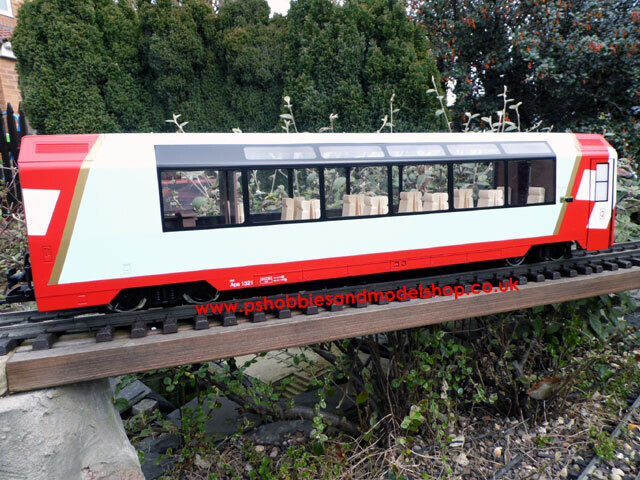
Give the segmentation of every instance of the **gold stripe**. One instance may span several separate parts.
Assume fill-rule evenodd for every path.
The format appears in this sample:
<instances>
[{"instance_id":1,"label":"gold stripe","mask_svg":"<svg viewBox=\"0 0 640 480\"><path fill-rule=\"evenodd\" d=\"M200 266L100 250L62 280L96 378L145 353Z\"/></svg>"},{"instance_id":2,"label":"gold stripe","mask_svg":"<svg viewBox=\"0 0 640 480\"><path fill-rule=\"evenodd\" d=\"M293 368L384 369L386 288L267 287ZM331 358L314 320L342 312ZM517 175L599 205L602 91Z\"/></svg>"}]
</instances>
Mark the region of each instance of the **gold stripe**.
<instances>
[{"instance_id":1,"label":"gold stripe","mask_svg":"<svg viewBox=\"0 0 640 480\"><path fill-rule=\"evenodd\" d=\"M79 209L91 166L102 142L103 135L100 135L81 165L73 195L64 231L56 257L55 263L49 281L48 285L57 285L59 281L66 258L76 222Z\"/></svg>"},{"instance_id":2,"label":"gold stripe","mask_svg":"<svg viewBox=\"0 0 640 480\"><path fill-rule=\"evenodd\" d=\"M576 159L575 159L572 173L567 187L567 191L565 192L565 196L570 196L575 182L580 163L582 158L582 154L581 147L578 141L576 135L573 136L577 152ZM563 221L568 204L564 201L553 233L553 234L558 236L561 225Z\"/></svg>"}]
</instances>

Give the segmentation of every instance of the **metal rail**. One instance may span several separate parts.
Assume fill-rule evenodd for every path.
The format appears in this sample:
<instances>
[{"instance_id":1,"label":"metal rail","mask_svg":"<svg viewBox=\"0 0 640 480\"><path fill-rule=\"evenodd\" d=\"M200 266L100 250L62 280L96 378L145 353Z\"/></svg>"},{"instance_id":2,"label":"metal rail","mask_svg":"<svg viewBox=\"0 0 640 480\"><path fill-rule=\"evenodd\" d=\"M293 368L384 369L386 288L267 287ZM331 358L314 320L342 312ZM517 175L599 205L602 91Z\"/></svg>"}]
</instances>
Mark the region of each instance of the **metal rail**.
<instances>
[{"instance_id":1,"label":"metal rail","mask_svg":"<svg viewBox=\"0 0 640 480\"><path fill-rule=\"evenodd\" d=\"M234 326L238 323L237 314L255 322L266 321L268 312L279 319L291 317L292 313L288 308L266 312L255 312L245 313L245 303L267 299L274 301L284 298L285 294L277 294L235 299L217 302L212 305L237 304L236 314L197 316L193 305L187 305L122 313L98 313L99 308L78 309L55 312L39 312L35 310L0 314L0 355L6 354L24 340L34 339L33 349L49 349L57 337L64 334L97 331L97 342L110 341L116 328L130 327L132 338L145 336L150 325L161 326L163 333L176 333L178 322L192 321L195 329L205 329L212 325ZM313 298L326 295L355 294L364 290L381 292L432 286L463 286L467 292L474 283L490 282L496 284L512 277L521 286L531 282L542 282L546 280L557 280L563 277L572 278L578 276L630 268L635 265L640 265L640 241L614 245L611 249L591 252L573 251L568 258L518 266L486 268L475 270L433 274L428 270L402 272L405 276L384 281L335 286L294 292ZM306 315L316 314L321 310L314 306L301 310ZM367 307L369 303L361 302L353 306L359 308ZM333 305L329 310L335 312L341 310L341 306ZM389 303L383 299L378 299L377 304Z\"/></svg>"},{"instance_id":2,"label":"metal rail","mask_svg":"<svg viewBox=\"0 0 640 480\"><path fill-rule=\"evenodd\" d=\"M158 328L149 330L142 325L112 329L106 334L101 330L97 334L63 335L50 349L34 350L27 344L17 347L7 361L7 379L10 392L15 392L66 384L124 374L311 344L445 322L515 310L631 289L640 288L640 267L631 267L589 275L568 276L551 281L531 282L513 291L455 297L438 297L333 311L322 309L311 315L299 310L289 311L290 318L278 318L276 313L268 313L260 322L244 317L234 318L238 324L232 328L222 326L220 320L213 321L209 318L197 318L193 308L187 321L158 323ZM100 342L102 334L113 341ZM38 341L48 344L44 334ZM172 334L161 334L169 331L176 332Z\"/></svg>"}]
</instances>

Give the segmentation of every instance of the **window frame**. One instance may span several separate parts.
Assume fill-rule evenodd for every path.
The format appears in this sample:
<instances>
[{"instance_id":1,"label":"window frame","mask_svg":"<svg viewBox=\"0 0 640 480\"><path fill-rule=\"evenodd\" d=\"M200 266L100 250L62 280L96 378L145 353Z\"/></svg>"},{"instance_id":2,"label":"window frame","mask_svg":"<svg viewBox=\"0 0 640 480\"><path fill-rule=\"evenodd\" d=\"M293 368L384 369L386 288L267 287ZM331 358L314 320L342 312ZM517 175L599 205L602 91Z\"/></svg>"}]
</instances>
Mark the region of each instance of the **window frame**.
<instances>
[{"instance_id":1,"label":"window frame","mask_svg":"<svg viewBox=\"0 0 640 480\"><path fill-rule=\"evenodd\" d=\"M283 224L306 224L318 222L368 219L392 216L424 215L485 210L497 210L508 208L536 207L556 204L557 160L555 155L528 157L524 155L477 156L470 156L462 158L438 157L392 157L388 154L385 143L375 144L381 146L386 155L384 158L358 158L350 159L342 158L337 162L322 158L318 150L320 145L313 145L318 155L315 160L302 160L295 164L289 162L255 163L217 166L214 160L207 167L199 164L175 166L156 165L161 214L160 219L163 232L173 232L227 228L239 228L253 226L275 226ZM240 172L244 215L244 222L240 224L167 228L164 221L164 207L161 178L163 171L171 171L208 170L235 171ZM291 170L306 168L316 168L319 176L319 190L321 214L319 219L291 220L281 220L269 222L252 222L250 210L248 180L251 169L287 169L290 183L292 183ZM389 210L386 214L346 217L326 217L325 168L344 168L346 172L346 193L350 193L350 169L354 167L370 167L381 166L387 168L387 191ZM449 210L440 210L397 213L393 188L398 187L398 192L402 191L402 175L398 179L398 186L393 183L393 168L411 165L423 165L431 163L447 165L447 191L449 198ZM502 206L479 207L459 209L454 208L453 194L454 186L454 164L475 162L504 162L505 188L505 200ZM547 202L521 205L511 205L508 198L509 163L523 160L535 161L544 160L552 160L553 172L552 200ZM501 152L500 142L490 142L497 145Z\"/></svg>"},{"instance_id":2,"label":"window frame","mask_svg":"<svg viewBox=\"0 0 640 480\"><path fill-rule=\"evenodd\" d=\"M594 202L609 202L609 162L600 162L596 164L596 168L594 172L595 179L594 184ZM599 200L597 195L597 187L600 182L600 184L604 183L606 186L605 191L606 195L604 200ZM600 165L606 166L606 180L598 180L597 172Z\"/></svg>"},{"instance_id":3,"label":"window frame","mask_svg":"<svg viewBox=\"0 0 640 480\"><path fill-rule=\"evenodd\" d=\"M248 188L246 191L243 181L245 177L241 168L222 168L213 166L209 167L190 167L186 166L181 168L167 167L163 167L157 168L157 177L159 193L160 210L161 214L160 219L163 232L176 232L200 230L207 230L225 228L242 227L248 225L247 218L247 211L249 203L244 201L246 194L247 196ZM162 179L162 173L166 171L178 171L182 172L193 171L200 171L202 170L215 170L219 172L226 171L233 171L240 172L241 176L240 180L242 189L242 201L245 221L241 223L234 223L211 226L203 225L200 226L196 225L192 227L167 227L165 223L165 214Z\"/></svg>"},{"instance_id":4,"label":"window frame","mask_svg":"<svg viewBox=\"0 0 640 480\"><path fill-rule=\"evenodd\" d=\"M0 15L8 16L9 17L14 17L12 9L13 9L12 3L11 0L6 0L7 2L7 9L3 9L0 5Z\"/></svg>"}]
</instances>

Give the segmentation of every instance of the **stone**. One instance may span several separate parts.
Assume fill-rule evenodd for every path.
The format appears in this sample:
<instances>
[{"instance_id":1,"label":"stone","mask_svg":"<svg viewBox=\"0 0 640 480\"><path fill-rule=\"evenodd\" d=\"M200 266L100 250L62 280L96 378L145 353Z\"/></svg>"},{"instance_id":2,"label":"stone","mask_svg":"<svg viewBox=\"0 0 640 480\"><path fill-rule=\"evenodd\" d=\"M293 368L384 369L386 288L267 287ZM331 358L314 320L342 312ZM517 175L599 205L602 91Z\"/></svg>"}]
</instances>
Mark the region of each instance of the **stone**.
<instances>
[{"instance_id":1,"label":"stone","mask_svg":"<svg viewBox=\"0 0 640 480\"><path fill-rule=\"evenodd\" d=\"M120 400L123 399L127 401L126 405L121 408L121 412L126 411L127 409L141 400L146 397L152 390L139 380L135 380L135 381L128 385L123 388L116 396L116 400Z\"/></svg>"},{"instance_id":2,"label":"stone","mask_svg":"<svg viewBox=\"0 0 640 480\"><path fill-rule=\"evenodd\" d=\"M210 417L205 423L205 432L216 440L220 440L237 432L246 419L256 425L260 425L261 421L260 416L250 413L245 413L240 405L224 397L218 397L215 402L210 402L207 398L203 402L203 408L204 414ZM180 410L178 409L170 413L166 418L180 428L181 424L180 415ZM194 412L198 404L197 398L195 398L182 407L183 414L189 409Z\"/></svg>"},{"instance_id":3,"label":"stone","mask_svg":"<svg viewBox=\"0 0 640 480\"><path fill-rule=\"evenodd\" d=\"M565 466L560 470L559 474L561 478L567 478L568 476L568 471L567 466Z\"/></svg>"},{"instance_id":4,"label":"stone","mask_svg":"<svg viewBox=\"0 0 640 480\"><path fill-rule=\"evenodd\" d=\"M470 462L464 452L461 452L454 460L457 464L463 467L464 467L468 466Z\"/></svg>"},{"instance_id":5,"label":"stone","mask_svg":"<svg viewBox=\"0 0 640 480\"><path fill-rule=\"evenodd\" d=\"M144 398L154 400L158 403L158 409L163 413L169 413L175 410L177 407L161 395L153 391L152 391Z\"/></svg>"},{"instance_id":6,"label":"stone","mask_svg":"<svg viewBox=\"0 0 640 480\"><path fill-rule=\"evenodd\" d=\"M149 398L145 398L133 405L132 410L132 414L135 415L151 413L158 407L158 402Z\"/></svg>"},{"instance_id":7,"label":"stone","mask_svg":"<svg viewBox=\"0 0 640 480\"><path fill-rule=\"evenodd\" d=\"M498 446L494 448L493 453L493 457L496 459L501 459L502 457L503 451L503 447L499 446Z\"/></svg>"},{"instance_id":8,"label":"stone","mask_svg":"<svg viewBox=\"0 0 640 480\"><path fill-rule=\"evenodd\" d=\"M194 460L195 465L202 469L207 470L212 467L210 466L212 465L210 461L203 458L200 454L196 454Z\"/></svg>"},{"instance_id":9,"label":"stone","mask_svg":"<svg viewBox=\"0 0 640 480\"><path fill-rule=\"evenodd\" d=\"M173 459L169 457L165 457L160 454L152 453L145 457L145 461L142 465L142 471L145 480L154 480L164 475L169 469L173 467Z\"/></svg>"},{"instance_id":10,"label":"stone","mask_svg":"<svg viewBox=\"0 0 640 480\"><path fill-rule=\"evenodd\" d=\"M264 453L265 449L266 448L262 445L256 445L255 448L255 452L259 454Z\"/></svg>"},{"instance_id":11,"label":"stone","mask_svg":"<svg viewBox=\"0 0 640 480\"><path fill-rule=\"evenodd\" d=\"M146 455L150 453L160 454L164 454L171 448L174 452L180 445L180 435L176 434L164 434L157 437L147 437L142 440L136 445L135 444L136 449L142 451Z\"/></svg>"},{"instance_id":12,"label":"stone","mask_svg":"<svg viewBox=\"0 0 640 480\"><path fill-rule=\"evenodd\" d=\"M313 426L312 421L304 420L293 420L291 421L278 421L260 426L248 434L249 440L255 443L266 445L280 445L285 443L289 437L295 436L299 431L305 436L309 436Z\"/></svg>"},{"instance_id":13,"label":"stone","mask_svg":"<svg viewBox=\"0 0 640 480\"><path fill-rule=\"evenodd\" d=\"M6 367L6 364L11 355L12 354L0 356L0 396L4 395L7 391Z\"/></svg>"},{"instance_id":14,"label":"stone","mask_svg":"<svg viewBox=\"0 0 640 480\"><path fill-rule=\"evenodd\" d=\"M622 480L623 478L624 477L614 472L611 472L610 477L611 480Z\"/></svg>"},{"instance_id":15,"label":"stone","mask_svg":"<svg viewBox=\"0 0 640 480\"><path fill-rule=\"evenodd\" d=\"M3 426L0 437L0 478L10 479L48 480L53 479L77 480L102 479L127 480L143 480L143 476L136 451L129 442L119 415L112 402L112 392L108 380L95 381L8 396L0 399L0 416Z\"/></svg>"}]
</instances>

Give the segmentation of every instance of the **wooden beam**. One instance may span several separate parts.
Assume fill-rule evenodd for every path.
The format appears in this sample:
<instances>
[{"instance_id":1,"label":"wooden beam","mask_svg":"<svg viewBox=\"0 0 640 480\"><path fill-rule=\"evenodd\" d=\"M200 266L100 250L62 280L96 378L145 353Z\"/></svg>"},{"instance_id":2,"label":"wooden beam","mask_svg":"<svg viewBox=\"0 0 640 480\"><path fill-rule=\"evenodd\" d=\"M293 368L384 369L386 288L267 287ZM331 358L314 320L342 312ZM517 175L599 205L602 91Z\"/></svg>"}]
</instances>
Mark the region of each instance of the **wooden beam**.
<instances>
[{"instance_id":1,"label":"wooden beam","mask_svg":"<svg viewBox=\"0 0 640 480\"><path fill-rule=\"evenodd\" d=\"M23 346L7 361L7 377L9 389L11 393L84 381L124 374L230 357L414 327L527 308L632 289L640 288L640 266L629 269L531 284L519 287L519 291L464 296L456 300L451 297L442 297L369 307L362 309L348 308L340 312L324 312L311 316L298 315L287 319L273 319L259 323L243 322L233 327L213 327L207 330L182 329L177 333L164 335L158 334L136 339L124 338L101 344L87 338L58 343L50 350L32 351Z\"/></svg>"}]
</instances>

